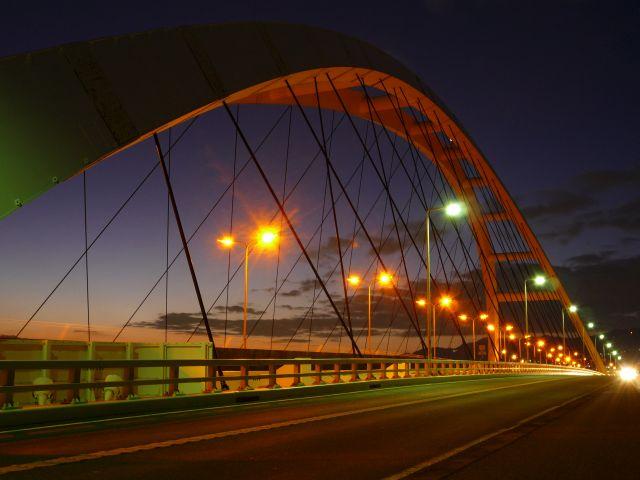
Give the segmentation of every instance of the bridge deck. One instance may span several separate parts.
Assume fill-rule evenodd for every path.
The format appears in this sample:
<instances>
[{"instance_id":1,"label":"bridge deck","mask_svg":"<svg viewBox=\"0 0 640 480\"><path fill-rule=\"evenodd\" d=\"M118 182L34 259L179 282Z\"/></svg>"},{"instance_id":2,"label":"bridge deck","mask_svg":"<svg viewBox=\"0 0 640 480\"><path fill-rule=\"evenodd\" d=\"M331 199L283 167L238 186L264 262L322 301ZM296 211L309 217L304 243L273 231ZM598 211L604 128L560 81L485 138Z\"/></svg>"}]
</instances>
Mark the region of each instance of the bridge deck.
<instances>
[{"instance_id":1,"label":"bridge deck","mask_svg":"<svg viewBox=\"0 0 640 480\"><path fill-rule=\"evenodd\" d=\"M603 377L538 377L529 376L460 381L454 378L445 383L321 397L165 414L160 414L0 432L0 473L8 474L8 478L86 478L89 471L92 478L292 478L383 478L403 472L408 468L447 454L484 436L490 436L521 421L586 394L596 394L596 404L602 404L602 397L618 401L623 397L611 396L610 379ZM550 439L574 444L576 435L594 439L587 426L600 421L590 402L583 400L563 410L576 409L565 417L570 423L580 421L582 430L560 429ZM555 459L528 457L527 469L556 468ZM547 439L535 433L529 439L537 438L537 448L528 451L544 453ZM522 478L522 466L517 467L499 478ZM9 466L16 464L37 468L11 473ZM616 404L605 400L607 412L615 412ZM500 435L487 441L500 443ZM478 451L477 445L467 452Z\"/></svg>"}]
</instances>

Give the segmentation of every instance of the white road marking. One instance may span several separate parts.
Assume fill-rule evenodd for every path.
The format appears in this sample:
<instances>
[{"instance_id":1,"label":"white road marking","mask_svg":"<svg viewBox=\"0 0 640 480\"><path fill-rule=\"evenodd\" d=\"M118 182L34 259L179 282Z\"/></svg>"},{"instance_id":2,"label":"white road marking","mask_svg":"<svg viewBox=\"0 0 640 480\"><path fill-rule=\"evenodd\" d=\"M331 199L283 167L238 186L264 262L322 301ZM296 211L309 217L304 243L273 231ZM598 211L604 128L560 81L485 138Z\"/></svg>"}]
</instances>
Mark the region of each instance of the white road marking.
<instances>
[{"instance_id":1,"label":"white road marking","mask_svg":"<svg viewBox=\"0 0 640 480\"><path fill-rule=\"evenodd\" d=\"M435 397L392 404L323 415L233 430L150 443L63 457L59 457L46 460L0 467L0 475L79 462L162 448L176 446L257 432L270 430L350 416L427 403L442 400L480 394L500 390L554 381L552 380L539 380L537 381L510 385Z\"/></svg>"},{"instance_id":2,"label":"white road marking","mask_svg":"<svg viewBox=\"0 0 640 480\"><path fill-rule=\"evenodd\" d=\"M482 436L461 446L448 451L390 476L385 477L383 480L400 480L410 476L420 471L437 464L486 441L505 433L511 431L548 413L561 408L594 392L588 392L572 398L558 405L548 408L541 412L537 413L517 422L516 424Z\"/></svg>"},{"instance_id":3,"label":"white road marking","mask_svg":"<svg viewBox=\"0 0 640 480\"><path fill-rule=\"evenodd\" d=\"M338 396L364 394L366 393L371 394L373 390L360 390L358 391L346 392L318 395L271 400L259 401L247 404L245 403L177 410L172 410L142 414L125 415L125 416L55 424L20 428L2 431L0 431L0 435L23 432L43 430L51 430L59 428L99 423L105 423L123 420L154 417L214 410L248 408L256 408L266 404L282 403L296 401L311 400ZM393 387L386 387L375 391L379 393L392 390L416 388L428 386L446 385L491 380L513 380L513 377L504 376L506 377L481 378L464 380L458 380L428 383L413 385L404 385ZM561 378L553 377L554 381ZM314 388L323 388L321 387L315 386Z\"/></svg>"}]
</instances>

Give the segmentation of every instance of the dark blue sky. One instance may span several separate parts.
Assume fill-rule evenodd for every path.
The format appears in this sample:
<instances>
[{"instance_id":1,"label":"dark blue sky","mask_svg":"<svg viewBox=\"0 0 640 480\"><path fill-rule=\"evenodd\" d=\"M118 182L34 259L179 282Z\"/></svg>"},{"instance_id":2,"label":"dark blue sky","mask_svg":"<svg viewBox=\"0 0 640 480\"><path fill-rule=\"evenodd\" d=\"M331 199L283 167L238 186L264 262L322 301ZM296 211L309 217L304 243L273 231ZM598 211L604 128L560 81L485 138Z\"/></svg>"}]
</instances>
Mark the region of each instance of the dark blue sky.
<instances>
[{"instance_id":1,"label":"dark blue sky","mask_svg":"<svg viewBox=\"0 0 640 480\"><path fill-rule=\"evenodd\" d=\"M0 57L66 43L157 28L191 24L251 20L269 20L302 23L334 29L366 40L391 53L413 70L443 99L477 142L526 215L574 297L592 306L591 317L611 326L637 325L640 307L636 290L640 273L640 75L640 6L635 2L607 1L477 1L315 2L264 2L158 1L46 2L4 1L0 32Z\"/></svg>"}]
</instances>

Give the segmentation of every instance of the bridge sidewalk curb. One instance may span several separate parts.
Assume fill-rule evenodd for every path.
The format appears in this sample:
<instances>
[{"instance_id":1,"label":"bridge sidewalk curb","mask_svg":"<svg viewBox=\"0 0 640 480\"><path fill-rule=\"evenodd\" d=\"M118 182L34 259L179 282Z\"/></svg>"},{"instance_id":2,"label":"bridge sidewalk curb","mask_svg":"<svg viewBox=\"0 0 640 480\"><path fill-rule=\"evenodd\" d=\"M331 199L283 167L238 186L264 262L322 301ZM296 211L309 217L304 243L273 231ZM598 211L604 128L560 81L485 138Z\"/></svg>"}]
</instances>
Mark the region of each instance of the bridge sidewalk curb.
<instances>
[{"instance_id":1,"label":"bridge sidewalk curb","mask_svg":"<svg viewBox=\"0 0 640 480\"><path fill-rule=\"evenodd\" d=\"M292 387L277 389L257 389L249 391L214 393L186 396L129 400L83 404L75 404L45 407L39 407L0 411L0 427L20 427L71 421L87 420L139 414L170 412L180 410L240 405L248 403L299 398L305 398L330 394L364 391L373 389L447 382L453 379L464 381L505 377L514 377L514 374L485 374L471 376L451 375L432 377L422 377L376 380L363 380L355 382Z\"/></svg>"}]
</instances>

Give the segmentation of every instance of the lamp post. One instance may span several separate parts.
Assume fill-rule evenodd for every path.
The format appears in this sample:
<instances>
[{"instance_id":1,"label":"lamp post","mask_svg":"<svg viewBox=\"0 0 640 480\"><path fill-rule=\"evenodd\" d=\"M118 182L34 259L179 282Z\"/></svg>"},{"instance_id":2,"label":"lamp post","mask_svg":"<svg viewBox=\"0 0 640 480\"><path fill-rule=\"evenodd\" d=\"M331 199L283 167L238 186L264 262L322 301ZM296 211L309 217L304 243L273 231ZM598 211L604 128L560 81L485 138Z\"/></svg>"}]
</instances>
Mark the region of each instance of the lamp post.
<instances>
[{"instance_id":1,"label":"lamp post","mask_svg":"<svg viewBox=\"0 0 640 480\"><path fill-rule=\"evenodd\" d=\"M565 307L563 306L561 310L562 316L562 331L563 349L566 350L566 344L565 323ZM575 313L579 310L577 306L572 304L572 305L568 306L567 309L569 313Z\"/></svg>"},{"instance_id":2,"label":"lamp post","mask_svg":"<svg viewBox=\"0 0 640 480\"><path fill-rule=\"evenodd\" d=\"M537 345L540 356L540 364L542 364L542 352L545 345L545 341L541 339L537 341Z\"/></svg>"},{"instance_id":3,"label":"lamp post","mask_svg":"<svg viewBox=\"0 0 640 480\"><path fill-rule=\"evenodd\" d=\"M392 275L386 272L381 272L376 278L368 284L367 293L367 340L365 349L370 355L372 352L371 344L372 328L372 293L375 288L376 280L380 286L387 286L391 284L393 280ZM346 280L350 285L357 288L362 282L362 280L360 276L352 274Z\"/></svg>"},{"instance_id":4,"label":"lamp post","mask_svg":"<svg viewBox=\"0 0 640 480\"><path fill-rule=\"evenodd\" d=\"M432 341L433 349L433 358L435 359L437 356L437 348L436 337L437 316L436 315L435 303L432 302L431 308L433 321L432 323L432 327L433 343ZM438 301L439 306L443 309L450 308L453 304L453 297L446 295L442 295Z\"/></svg>"},{"instance_id":5,"label":"lamp post","mask_svg":"<svg viewBox=\"0 0 640 480\"><path fill-rule=\"evenodd\" d=\"M258 247L267 248L276 245L279 239L279 235L278 231L270 227L262 227L257 232L254 239L244 243L244 288L243 311L242 345L242 349L247 349L247 334L248 312L249 271L249 256L250 250L254 247ZM226 235L216 240L221 248L230 249L236 245L236 241L231 235Z\"/></svg>"},{"instance_id":6,"label":"lamp post","mask_svg":"<svg viewBox=\"0 0 640 480\"><path fill-rule=\"evenodd\" d=\"M524 299L525 321L525 339L529 336L528 308L528 296L527 283L532 280L535 286L541 286L545 284L547 279L542 275L537 275L531 279L529 278L525 279L524 284ZM529 361L529 353L527 348L527 361Z\"/></svg>"},{"instance_id":7,"label":"lamp post","mask_svg":"<svg viewBox=\"0 0 640 480\"><path fill-rule=\"evenodd\" d=\"M473 359L475 362L476 358L476 317L472 315L471 321L472 327ZM464 322L468 320L468 316L466 314L462 314L457 317L460 321ZM486 320L488 317L488 315L484 313L481 313L478 318L481 320Z\"/></svg>"},{"instance_id":8,"label":"lamp post","mask_svg":"<svg viewBox=\"0 0 640 480\"><path fill-rule=\"evenodd\" d=\"M429 359L430 359L432 343L431 340L432 334L435 341L435 333L430 334L430 313L433 318L434 331L435 329L435 306L432 301L431 288L431 256L430 252L431 220L431 213L442 211L449 217L457 217L463 215L465 210L464 206L460 203L456 202L452 202L444 206L426 209L425 227L426 225L425 242L426 264L426 303L432 306L426 310L426 331L428 342L427 348L429 352Z\"/></svg>"}]
</instances>

